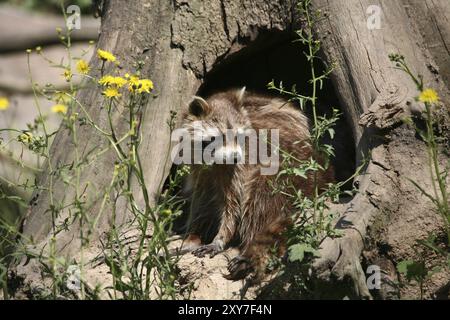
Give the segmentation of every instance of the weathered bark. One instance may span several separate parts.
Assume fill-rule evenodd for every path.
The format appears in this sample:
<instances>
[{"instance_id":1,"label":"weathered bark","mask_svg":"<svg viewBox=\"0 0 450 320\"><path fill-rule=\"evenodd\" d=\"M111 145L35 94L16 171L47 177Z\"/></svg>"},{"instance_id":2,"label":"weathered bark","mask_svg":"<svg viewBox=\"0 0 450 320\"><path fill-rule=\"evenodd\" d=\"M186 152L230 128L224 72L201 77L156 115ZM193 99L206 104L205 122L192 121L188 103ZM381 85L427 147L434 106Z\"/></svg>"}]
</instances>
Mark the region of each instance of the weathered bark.
<instances>
[{"instance_id":1,"label":"weathered bark","mask_svg":"<svg viewBox=\"0 0 450 320\"><path fill-rule=\"evenodd\" d=\"M172 48L170 25L173 18L173 10L170 4L164 1L147 4L143 1L136 1L132 3L126 3L119 1L110 1L107 5L102 24L98 47L113 52L120 60L124 70L132 70L132 64L141 59L146 63L142 73L152 78L156 86L157 98L150 101L146 107L141 130L148 133L142 144L141 157L145 159L144 168L147 173L147 181L152 181L149 185L149 190L154 194L159 187L158 183L167 172L168 165L166 157L162 156L167 152L170 140L169 128L164 125L169 117L169 110L178 110L186 96L191 96L198 84L192 73L182 68L182 51ZM45 212L49 203L48 193L41 193L34 204L33 211L24 223L24 234L34 234L34 239L38 242L46 238L50 229L49 217ZM105 187L115 160L114 153L110 153L92 168L84 171L81 181L81 185L89 184L88 194L96 194ZM72 141L67 132L62 131L56 136L52 149L54 164L70 163L74 157ZM106 114L99 112L98 107L102 99L101 92L92 87L80 94L81 103L85 104L94 121L102 124L106 123ZM80 150L89 150L94 147L106 147L97 145L95 129L85 127L80 132ZM54 187L55 199L73 199L73 190L67 190L59 180ZM61 236L60 240L63 247L75 237L77 230L71 230ZM99 223L98 235L108 228L108 221L110 217L104 216ZM126 210L123 206L118 208L118 221L123 221ZM114 127L121 128L120 117L115 117ZM98 66L102 63L95 56L90 64ZM95 201L91 213L98 212L99 203ZM44 174L41 181L44 185L48 184L49 177ZM58 147L72 145L72 150ZM148 10L148 14L142 14L143 10Z\"/></svg>"},{"instance_id":2,"label":"weathered bark","mask_svg":"<svg viewBox=\"0 0 450 320\"><path fill-rule=\"evenodd\" d=\"M422 36L425 45L439 69L439 73L449 88L450 84L450 7L447 1L431 1L409 0L403 0L407 14L417 23L417 30ZM430 64L429 67L433 71L434 65Z\"/></svg>"},{"instance_id":3,"label":"weathered bark","mask_svg":"<svg viewBox=\"0 0 450 320\"><path fill-rule=\"evenodd\" d=\"M323 43L324 53L328 61L336 61L339 67L331 76L343 108L355 133L356 143L360 152L371 151L371 160L364 175L359 178L359 193L349 205L339 223L346 230L345 236L339 239L328 239L323 243L322 257L315 262L315 267L321 280L333 283L333 279L344 280L350 279L350 291L356 297L370 297L366 284L366 277L361 267L359 255L364 248L368 228L381 219L386 223L392 223L392 214L409 220L416 214L410 210L415 207L422 213L430 210L430 204L422 198L414 198L410 196L418 192L406 180L423 181L429 179L425 169L427 165L423 144L404 128L397 128L387 135L384 141L380 141L376 136L381 133L376 129L386 129L401 123L402 117L412 113L417 90L409 77L393 68L387 56L392 53L399 53L403 54L414 72L422 74L426 84L438 88L444 101L448 102L448 88L435 68L429 68L434 63L423 40L419 35L417 21L409 19L402 3L397 1L380 1L379 4L383 10L381 30L369 30L366 26L366 9L374 2L366 1L315 1L316 7L325 9L329 16L319 27L317 31ZM444 1L429 1L438 3L442 7L449 8L449 3ZM414 161L421 163L418 169ZM434 220L432 215L426 218Z\"/></svg>"},{"instance_id":4,"label":"weathered bark","mask_svg":"<svg viewBox=\"0 0 450 320\"><path fill-rule=\"evenodd\" d=\"M425 197L417 197L417 191L405 178L421 181L427 180L424 146L414 135L412 129L400 125L402 116L410 113L416 90L408 77L392 67L388 54L397 52L403 54L414 72L422 74L426 83L438 89L443 101L448 103L448 75L441 76L437 69L448 70L448 44L449 30L439 13L428 9L422 3L431 4L443 12L450 10L449 1L376 1L383 10L381 30L369 30L366 26L367 16L366 9L374 2L361 0L317 0L312 3L316 9L321 9L325 17L318 25L316 32L322 43L324 59L338 64L331 78L342 109L352 130L358 157L371 151L372 156L364 174L358 177L359 193L346 207L337 225L344 230L344 237L326 240L322 245L321 256L314 264L314 273L321 292L317 292L317 296L370 298L360 257L367 243L397 243L406 238L411 245L416 235L392 238L397 232L391 229L410 221L412 229L421 231L425 221L435 221L435 215ZM156 196L170 167L167 155L170 143L169 131L165 124L171 110L178 111L221 62L232 61L237 54L252 45L262 35L268 31L290 31L296 28L295 0L238 0L186 1L144 0L128 1L110 0L106 4L98 47L114 52L119 58L124 69L128 69L138 59L146 62L143 73L155 82L158 96L146 105L142 128L144 138L141 150L149 190ZM49 204L49 195L43 191L34 203L24 226L24 235L33 235L36 240L45 241L50 231L50 216L45 212ZM105 189L114 161L112 152L91 168L83 172L81 184L89 183L89 191ZM74 157L69 135L63 130L58 133L52 147L53 163L70 163ZM101 98L100 91L94 88L80 93L81 102L87 106L95 121L105 123L105 114L96 107ZM78 235L74 228L57 236L65 253L77 250L77 242L70 242ZM90 149L97 143L94 130L83 128L80 139L82 148ZM55 181L55 199L71 199L70 190L65 190L61 181ZM98 235L107 230L109 217L107 211L99 223ZM428 41L436 29L442 34L441 39L433 38L436 43ZM426 28L425 16L435 21L434 27ZM43 174L39 183L47 186L49 177ZM98 211L99 203L94 201L92 215ZM332 295L323 293L330 289L341 288ZM100 61L95 57L91 63L99 67ZM421 13L408 15L411 8ZM119 117L115 117L115 125L120 128ZM407 12L403 3L412 3ZM127 212L122 206L117 213ZM119 220L128 219L125 213ZM417 30L425 32L423 38ZM396 252L396 258L403 254Z\"/></svg>"}]
</instances>

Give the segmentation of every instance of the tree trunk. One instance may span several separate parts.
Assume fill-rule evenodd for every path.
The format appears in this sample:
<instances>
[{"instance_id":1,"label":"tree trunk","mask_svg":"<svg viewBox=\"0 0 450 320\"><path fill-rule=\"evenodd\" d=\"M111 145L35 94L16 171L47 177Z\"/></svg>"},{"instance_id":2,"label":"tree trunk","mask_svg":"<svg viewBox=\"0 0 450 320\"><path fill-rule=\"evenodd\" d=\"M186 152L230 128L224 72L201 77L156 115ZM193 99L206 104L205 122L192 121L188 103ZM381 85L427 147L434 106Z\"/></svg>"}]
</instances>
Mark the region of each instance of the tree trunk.
<instances>
[{"instance_id":1,"label":"tree trunk","mask_svg":"<svg viewBox=\"0 0 450 320\"><path fill-rule=\"evenodd\" d=\"M315 297L335 297L370 298L364 267L374 264L390 267L402 259L414 257L412 246L415 240L426 237L427 232L439 230L442 226L429 201L407 180L421 181L430 190L425 145L414 135L414 130L402 124L401 118L411 113L417 91L409 77L394 68L388 57L390 53L402 53L415 73L423 74L426 85L437 89L444 104L449 105L449 58L450 32L448 20L450 4L447 0L431 0L375 1L382 8L381 29L370 30L367 26L369 15L366 10L374 1L354 0L314 0L313 7L321 10L324 17L317 26L316 35L321 40L325 62L337 62L337 67L330 77L341 108L351 129L358 163L363 155L371 154L370 161L362 175L358 177L359 193L343 208L337 227L345 231L341 238L325 240L313 268L317 288ZM216 81L238 62L242 68L267 52L281 48L292 40L291 33L299 27L295 0L194 0L188 1L142 0L128 1L110 0L105 3L98 47L116 53L124 70L131 69L133 63L140 60L145 62L143 73L155 82L157 97L148 102L142 120L143 141L140 152L144 163L148 187L155 199L170 168L170 132L166 124L170 111L179 111L193 95L221 87ZM36 195L24 224L23 233L38 242L47 242L51 228L48 191ZM107 187L115 160L113 152L82 173L81 184L87 186L87 194L96 194ZM52 146L52 165L72 163L74 155L70 137L64 129L59 131ZM105 123L105 113L96 107L102 98L99 89L92 88L81 91L79 98L97 123ZM75 227L57 235L61 254L70 254L78 250L77 231ZM81 149L89 150L97 145L94 129L84 128L80 133ZM54 199L61 201L73 198L73 190L67 189L62 181L53 181ZM226 78L226 84L241 85L250 77L242 69ZM231 289L224 293L197 297L230 298L234 289L240 289L241 284L220 281ZM109 228L110 218L106 209L98 224L97 238ZM430 296L448 282L448 278L432 283L427 289ZM118 222L129 219L124 207L118 207ZM261 69L268 70L280 61L267 60L261 63ZM98 212L101 201L91 196L92 207L91 214ZM271 74L259 70L256 81L267 82L265 77ZM41 185L48 186L50 177L44 173L39 180ZM295 58L289 57L287 64L303 59L300 50ZM295 79L299 70L282 73ZM102 63L95 56L91 64L98 67ZM113 125L122 128L118 114ZM386 298L388 287L384 285L381 296ZM184 271L193 277L197 269ZM205 277L211 277L208 272L198 271ZM223 268L227 262L215 260ZM189 257L191 263L195 266L195 258ZM274 56L283 58L283 51ZM396 278L395 269L389 273ZM273 283L284 280L278 277Z\"/></svg>"}]
</instances>

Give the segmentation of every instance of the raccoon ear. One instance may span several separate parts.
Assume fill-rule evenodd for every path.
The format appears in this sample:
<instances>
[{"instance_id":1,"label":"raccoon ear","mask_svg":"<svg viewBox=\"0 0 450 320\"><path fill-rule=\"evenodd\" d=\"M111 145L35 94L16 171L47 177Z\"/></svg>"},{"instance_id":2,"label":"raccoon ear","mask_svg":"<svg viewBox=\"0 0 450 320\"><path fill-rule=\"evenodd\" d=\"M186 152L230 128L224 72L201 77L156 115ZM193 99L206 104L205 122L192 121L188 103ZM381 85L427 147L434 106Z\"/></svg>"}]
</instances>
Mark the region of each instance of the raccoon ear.
<instances>
[{"instance_id":1,"label":"raccoon ear","mask_svg":"<svg viewBox=\"0 0 450 320\"><path fill-rule=\"evenodd\" d=\"M241 107L243 105L245 93L246 93L246 88L245 86L240 90L238 91L237 96L237 102L239 107Z\"/></svg>"},{"instance_id":2,"label":"raccoon ear","mask_svg":"<svg viewBox=\"0 0 450 320\"><path fill-rule=\"evenodd\" d=\"M189 113L197 117L203 116L208 114L211 110L209 105L203 98L196 96L194 96L192 101L189 106Z\"/></svg>"}]
</instances>

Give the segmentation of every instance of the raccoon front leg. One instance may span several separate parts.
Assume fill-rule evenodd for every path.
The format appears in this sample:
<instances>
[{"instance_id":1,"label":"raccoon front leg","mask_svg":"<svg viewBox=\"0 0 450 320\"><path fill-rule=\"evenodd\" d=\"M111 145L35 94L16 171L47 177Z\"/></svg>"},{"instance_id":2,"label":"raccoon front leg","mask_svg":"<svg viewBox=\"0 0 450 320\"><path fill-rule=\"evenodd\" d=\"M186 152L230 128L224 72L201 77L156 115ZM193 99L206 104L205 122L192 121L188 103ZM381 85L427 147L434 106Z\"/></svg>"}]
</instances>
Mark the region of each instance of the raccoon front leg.
<instances>
[{"instance_id":1,"label":"raccoon front leg","mask_svg":"<svg viewBox=\"0 0 450 320\"><path fill-rule=\"evenodd\" d=\"M212 199L208 195L203 192L194 192L191 197L190 211L186 227L186 235L181 248L179 249L181 254L191 252L200 247L201 247L204 240L212 237L210 235L217 224L217 207Z\"/></svg>"},{"instance_id":2,"label":"raccoon front leg","mask_svg":"<svg viewBox=\"0 0 450 320\"><path fill-rule=\"evenodd\" d=\"M229 243L234 237L236 232L237 218L239 207L233 206L227 206L224 211L221 217L219 229L217 234L213 240L210 244L204 245L197 249L192 252L195 256L199 257L203 257L208 254L211 258L220 253L224 251L226 247Z\"/></svg>"},{"instance_id":3,"label":"raccoon front leg","mask_svg":"<svg viewBox=\"0 0 450 320\"><path fill-rule=\"evenodd\" d=\"M241 210L240 204L242 196L242 191L243 187L241 171L237 167L234 171L226 173L226 178L218 183L218 189L214 190L217 192L218 214L218 231L211 243L200 247L193 252L194 255L201 257L208 255L212 258L219 253L223 252L228 245L236 235L237 228L237 224Z\"/></svg>"},{"instance_id":4,"label":"raccoon front leg","mask_svg":"<svg viewBox=\"0 0 450 320\"><path fill-rule=\"evenodd\" d=\"M243 244L240 254L234 258L229 262L228 269L229 275L224 277L230 280L237 280L245 278L250 273L254 274L253 278L257 283L263 278L265 269L270 258L272 249L276 248L278 252L278 256L282 256L285 252L285 240L282 234L291 220L280 217L272 222L259 232L248 242Z\"/></svg>"},{"instance_id":5,"label":"raccoon front leg","mask_svg":"<svg viewBox=\"0 0 450 320\"><path fill-rule=\"evenodd\" d=\"M172 249L169 250L169 255L172 256L179 255L183 255L185 254L193 251L201 246L201 240L200 236L196 234L190 233L185 238L180 246L176 248Z\"/></svg>"},{"instance_id":6,"label":"raccoon front leg","mask_svg":"<svg viewBox=\"0 0 450 320\"><path fill-rule=\"evenodd\" d=\"M277 247L280 255L284 252L284 242L283 233L290 221L286 213L289 211L286 197L278 193L274 194L272 185L267 177L255 175L246 186L243 213L240 225L239 234L241 241L240 254L229 262L228 268L229 274L225 278L232 280L237 280L245 278L250 272L254 272L254 278L257 282L263 278L265 268L268 262L273 248Z\"/></svg>"}]
</instances>

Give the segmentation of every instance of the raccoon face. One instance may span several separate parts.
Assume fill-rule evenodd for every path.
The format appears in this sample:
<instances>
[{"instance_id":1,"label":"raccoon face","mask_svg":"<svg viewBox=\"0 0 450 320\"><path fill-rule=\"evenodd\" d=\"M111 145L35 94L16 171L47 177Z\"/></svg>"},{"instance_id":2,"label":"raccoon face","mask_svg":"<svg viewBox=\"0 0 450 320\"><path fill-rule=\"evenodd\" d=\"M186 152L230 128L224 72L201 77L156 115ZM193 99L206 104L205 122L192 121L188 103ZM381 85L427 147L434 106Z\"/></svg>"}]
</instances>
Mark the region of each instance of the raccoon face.
<instances>
[{"instance_id":1,"label":"raccoon face","mask_svg":"<svg viewBox=\"0 0 450 320\"><path fill-rule=\"evenodd\" d=\"M206 100L199 97L195 97L189 106L187 113L184 118L184 123L183 127L191 134L193 151L199 151L203 154L202 161L203 164L233 164L240 163L243 159L243 147L238 138L239 134L243 132L250 127L250 123L242 106L245 88L239 91L229 92L215 95Z\"/></svg>"}]
</instances>

